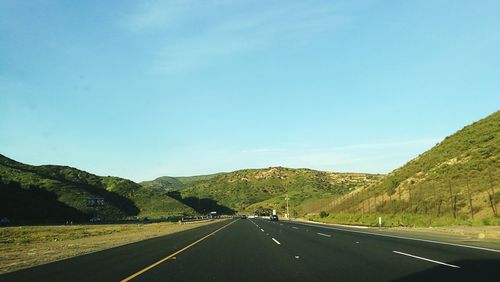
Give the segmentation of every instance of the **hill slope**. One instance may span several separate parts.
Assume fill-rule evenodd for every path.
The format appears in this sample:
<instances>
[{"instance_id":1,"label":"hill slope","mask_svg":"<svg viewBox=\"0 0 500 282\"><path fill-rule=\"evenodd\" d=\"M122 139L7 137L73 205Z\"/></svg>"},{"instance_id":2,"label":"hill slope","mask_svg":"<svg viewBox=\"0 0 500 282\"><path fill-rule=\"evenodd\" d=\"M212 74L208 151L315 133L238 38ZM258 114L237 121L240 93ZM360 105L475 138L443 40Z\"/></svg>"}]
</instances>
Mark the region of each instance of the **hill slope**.
<instances>
[{"instance_id":1,"label":"hill slope","mask_svg":"<svg viewBox=\"0 0 500 282\"><path fill-rule=\"evenodd\" d=\"M144 187L158 190L169 191L176 190L186 185L191 184L196 182L210 179L224 173L219 173L215 174L184 177L178 177L162 176L150 181L144 181L139 183Z\"/></svg>"},{"instance_id":2,"label":"hill slope","mask_svg":"<svg viewBox=\"0 0 500 282\"><path fill-rule=\"evenodd\" d=\"M500 110L491 115L462 129L448 137L431 149L389 174L379 182L367 189L354 191L336 202L334 207L330 208L333 212L386 214L398 220L392 223L403 225L414 224L415 215L425 222L415 223L421 225L439 224L439 222L450 222L450 218L454 222L481 220L485 224L490 224L496 220L490 220L498 216L498 204L500 200L500 188L499 184L500 168L499 162L500 154Z\"/></svg>"},{"instance_id":3,"label":"hill slope","mask_svg":"<svg viewBox=\"0 0 500 282\"><path fill-rule=\"evenodd\" d=\"M207 212L212 210L227 211L237 211L251 213L258 211L265 212L270 209L277 209L284 213L286 193L290 198L291 213L302 214L312 206L317 205L319 201L324 201L337 195L341 195L355 188L365 186L379 179L380 175L345 173L334 173L318 171L307 169L294 169L278 167L263 169L249 169L216 175L207 179L201 180L182 186L177 191L173 191L168 194L182 201L201 212Z\"/></svg>"},{"instance_id":4,"label":"hill slope","mask_svg":"<svg viewBox=\"0 0 500 282\"><path fill-rule=\"evenodd\" d=\"M193 213L193 210L162 192L154 191L131 181L116 177L101 177L71 167L50 165L36 166L26 165L0 155L0 217L5 216L15 221L35 222L67 220L86 221L95 214L94 210L86 204L88 198L104 198L105 206L97 208L97 213L107 219L122 219L128 216L166 216L176 214Z\"/></svg>"},{"instance_id":5,"label":"hill slope","mask_svg":"<svg viewBox=\"0 0 500 282\"><path fill-rule=\"evenodd\" d=\"M145 181L138 183L144 187L153 189L158 190L168 191L175 190L183 186L184 184L179 180L174 177L164 176L163 176L150 181Z\"/></svg>"}]
</instances>

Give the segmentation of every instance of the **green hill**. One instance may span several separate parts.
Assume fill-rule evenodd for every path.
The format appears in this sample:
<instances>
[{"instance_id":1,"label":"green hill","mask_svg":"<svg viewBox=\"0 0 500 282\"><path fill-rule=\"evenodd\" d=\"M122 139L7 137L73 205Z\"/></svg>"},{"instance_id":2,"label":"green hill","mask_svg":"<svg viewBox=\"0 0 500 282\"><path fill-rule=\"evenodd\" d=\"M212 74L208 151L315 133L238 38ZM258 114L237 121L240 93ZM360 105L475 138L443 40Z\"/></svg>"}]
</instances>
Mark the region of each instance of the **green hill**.
<instances>
[{"instance_id":1,"label":"green hill","mask_svg":"<svg viewBox=\"0 0 500 282\"><path fill-rule=\"evenodd\" d=\"M191 184L199 181L206 180L210 179L216 176L223 174L224 173L218 173L216 174L204 175L185 177L174 177L166 176L160 177L150 181L144 181L140 183L143 187L154 189L168 191L176 190L188 184Z\"/></svg>"},{"instance_id":2,"label":"green hill","mask_svg":"<svg viewBox=\"0 0 500 282\"><path fill-rule=\"evenodd\" d=\"M0 154L0 217L5 216L15 222L54 222L64 220L87 221L96 213L107 220L123 219L130 216L153 217L186 214L194 214L193 210L162 192L146 188L129 180L116 177L101 177L71 167L50 165L34 166L19 163ZM87 207L88 198L103 198L105 204L94 211L92 207Z\"/></svg>"},{"instance_id":3,"label":"green hill","mask_svg":"<svg viewBox=\"0 0 500 282\"><path fill-rule=\"evenodd\" d=\"M430 225L461 224L465 223L474 224L498 224L498 204L500 200L500 186L499 182L500 170L499 160L500 156L500 112L498 111L491 115L464 128L448 137L431 149L389 174L379 182L367 189L357 190L337 200L328 207L322 207L327 211L331 211L330 221L358 223L362 222L373 224L375 215L384 215L387 219L387 224L396 225Z\"/></svg>"},{"instance_id":4,"label":"green hill","mask_svg":"<svg viewBox=\"0 0 500 282\"><path fill-rule=\"evenodd\" d=\"M176 191L172 191L168 194L180 200L201 212L207 212L213 210L226 211L235 211L249 213L262 211L266 212L270 209L277 209L284 213L285 201L285 195L288 194L290 201L291 213L298 215L306 213L310 209L337 195L341 195L356 188L365 186L381 178L379 175L344 173L334 173L318 171L307 169L294 169L278 167L263 169L249 169L216 175L184 185Z\"/></svg>"},{"instance_id":5,"label":"green hill","mask_svg":"<svg viewBox=\"0 0 500 282\"><path fill-rule=\"evenodd\" d=\"M150 181L145 181L138 183L144 187L153 189L158 190L168 191L175 190L183 186L184 185L181 181L174 177L164 176L163 176Z\"/></svg>"}]
</instances>

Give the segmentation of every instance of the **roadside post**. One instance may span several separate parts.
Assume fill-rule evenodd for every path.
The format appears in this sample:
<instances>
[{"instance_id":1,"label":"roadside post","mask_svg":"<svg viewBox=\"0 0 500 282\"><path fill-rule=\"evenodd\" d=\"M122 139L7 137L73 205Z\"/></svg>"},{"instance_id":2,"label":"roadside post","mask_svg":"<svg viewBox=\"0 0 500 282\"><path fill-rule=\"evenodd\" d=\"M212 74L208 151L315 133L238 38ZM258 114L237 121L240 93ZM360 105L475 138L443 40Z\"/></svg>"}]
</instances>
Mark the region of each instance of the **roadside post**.
<instances>
[{"instance_id":1,"label":"roadside post","mask_svg":"<svg viewBox=\"0 0 500 282\"><path fill-rule=\"evenodd\" d=\"M289 213L289 198L287 193L286 195L286 199L285 197L286 203L286 219L289 220L290 220Z\"/></svg>"}]
</instances>

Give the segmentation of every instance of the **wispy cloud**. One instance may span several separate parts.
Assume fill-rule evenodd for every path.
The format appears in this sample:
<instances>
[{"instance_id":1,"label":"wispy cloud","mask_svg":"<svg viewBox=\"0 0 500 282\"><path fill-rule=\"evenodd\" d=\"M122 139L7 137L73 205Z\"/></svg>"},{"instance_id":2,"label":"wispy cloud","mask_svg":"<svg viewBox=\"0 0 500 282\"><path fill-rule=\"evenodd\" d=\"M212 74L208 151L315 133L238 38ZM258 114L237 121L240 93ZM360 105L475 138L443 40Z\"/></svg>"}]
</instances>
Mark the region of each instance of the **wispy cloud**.
<instances>
[{"instance_id":1,"label":"wispy cloud","mask_svg":"<svg viewBox=\"0 0 500 282\"><path fill-rule=\"evenodd\" d=\"M215 1L149 1L142 2L135 12L129 15L123 20L122 25L131 32L137 33L146 32L154 32L166 40L158 46L157 56L154 65L155 71L166 72L188 71L213 62L224 57L228 57L278 44L288 47L303 44L319 35L335 29L349 21L348 17L342 15L333 3L323 2L286 1L278 4L265 2Z\"/></svg>"}]
</instances>

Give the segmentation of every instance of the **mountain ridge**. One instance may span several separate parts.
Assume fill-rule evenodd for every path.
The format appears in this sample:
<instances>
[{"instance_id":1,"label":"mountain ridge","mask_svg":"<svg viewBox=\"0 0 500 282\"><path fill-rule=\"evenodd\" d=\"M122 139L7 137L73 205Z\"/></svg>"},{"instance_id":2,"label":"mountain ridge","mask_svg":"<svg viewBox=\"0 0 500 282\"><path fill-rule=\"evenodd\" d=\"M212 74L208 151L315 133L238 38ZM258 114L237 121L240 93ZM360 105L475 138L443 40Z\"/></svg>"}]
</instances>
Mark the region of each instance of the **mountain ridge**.
<instances>
[{"instance_id":1,"label":"mountain ridge","mask_svg":"<svg viewBox=\"0 0 500 282\"><path fill-rule=\"evenodd\" d=\"M34 166L18 162L0 154L0 186L1 200L0 216L5 216L12 220L32 222L69 220L86 221L92 217L98 216L108 220L124 219L131 216L152 217L195 213L192 209L163 193L145 188L131 180L110 176L99 176L68 166L46 165ZM103 198L105 203L103 207L94 208L88 207L86 201L90 198ZM57 210L51 210L51 206L58 206ZM51 212L44 212L44 209Z\"/></svg>"},{"instance_id":2,"label":"mountain ridge","mask_svg":"<svg viewBox=\"0 0 500 282\"><path fill-rule=\"evenodd\" d=\"M207 178L188 183L169 190L171 196L184 202L200 212L209 212L209 207L199 204L199 200L210 200L214 201L209 205L213 209L216 205L232 210L246 213L265 212L271 209L284 209L284 198L287 193L295 205L292 211L296 214L303 214L304 212L301 206L304 202L317 200L322 197L331 197L337 194L342 194L355 187L372 182L380 178L381 174L327 172L304 168L288 168L279 166L257 169L245 169L211 175ZM162 189L159 185L156 189Z\"/></svg>"}]
</instances>

